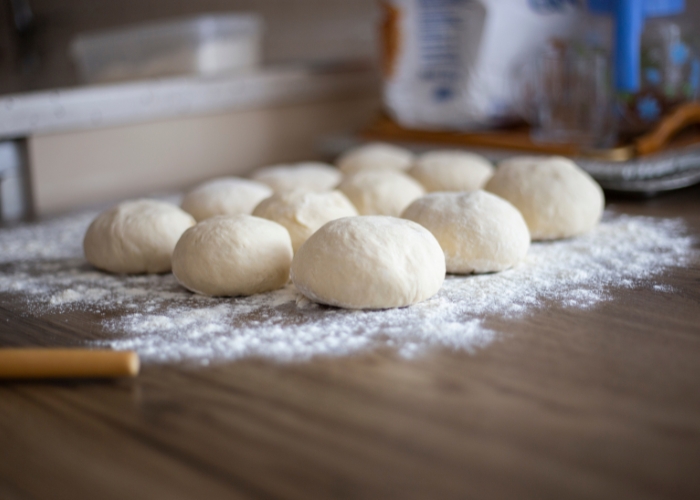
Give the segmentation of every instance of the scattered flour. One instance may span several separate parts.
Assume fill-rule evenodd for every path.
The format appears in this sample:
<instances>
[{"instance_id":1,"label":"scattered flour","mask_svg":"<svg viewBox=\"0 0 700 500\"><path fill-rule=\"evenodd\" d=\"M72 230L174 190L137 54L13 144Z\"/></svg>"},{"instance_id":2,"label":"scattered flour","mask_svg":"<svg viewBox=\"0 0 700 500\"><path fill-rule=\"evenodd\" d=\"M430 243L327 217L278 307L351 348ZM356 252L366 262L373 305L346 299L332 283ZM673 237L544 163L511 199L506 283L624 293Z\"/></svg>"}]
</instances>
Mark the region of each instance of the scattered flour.
<instances>
[{"instance_id":1,"label":"scattered flour","mask_svg":"<svg viewBox=\"0 0 700 500\"><path fill-rule=\"evenodd\" d=\"M564 307L587 308L609 299L611 289L647 286L661 293L672 292L668 286L652 281L669 267L686 265L697 257L693 238L688 237L682 220L626 216L608 212L600 226L589 234L571 240L533 244L526 260L515 269L496 274L463 277L449 276L439 294L427 301L408 308L380 311L351 311L319 306L300 296L292 285L277 291L245 298L217 299L194 295L179 286L172 275L140 276L114 276L94 270L83 260L81 243L83 235L95 213L88 212L44 223L0 230L0 292L22 297L33 315L75 310L105 313L112 319L102 321L104 339L96 345L137 350L145 360L163 362L185 360L202 364L257 355L280 360L305 360L317 355L340 356L380 347L390 347L409 358L434 345L471 351L492 341L498 333L483 327L489 317L517 318L553 303Z\"/></svg>"}]
</instances>

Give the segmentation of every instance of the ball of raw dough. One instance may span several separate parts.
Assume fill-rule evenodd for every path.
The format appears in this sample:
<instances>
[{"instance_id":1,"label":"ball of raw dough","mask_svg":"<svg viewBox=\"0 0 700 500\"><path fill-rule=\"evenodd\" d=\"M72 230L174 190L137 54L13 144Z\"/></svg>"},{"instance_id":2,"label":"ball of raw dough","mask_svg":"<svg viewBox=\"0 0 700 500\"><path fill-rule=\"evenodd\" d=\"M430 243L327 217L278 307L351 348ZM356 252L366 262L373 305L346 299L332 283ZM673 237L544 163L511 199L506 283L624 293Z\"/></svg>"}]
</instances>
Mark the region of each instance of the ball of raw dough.
<instances>
[{"instance_id":1,"label":"ball of raw dough","mask_svg":"<svg viewBox=\"0 0 700 500\"><path fill-rule=\"evenodd\" d=\"M447 272L461 274L495 272L510 268L524 258L530 245L530 235L526 224L520 212L508 202L492 194L480 191L453 193L447 192L431 193L413 202L403 213L403 217L418 223L428 229L437 239L445 254Z\"/></svg>"},{"instance_id":2,"label":"ball of raw dough","mask_svg":"<svg viewBox=\"0 0 700 500\"><path fill-rule=\"evenodd\" d=\"M124 202L102 213L90 224L83 241L85 257L92 265L100 269L115 273L161 273L171 271L171 256L177 242L184 231L195 224L195 220L188 214L176 206L169 203L144 199Z\"/></svg>"},{"instance_id":3,"label":"ball of raw dough","mask_svg":"<svg viewBox=\"0 0 700 500\"><path fill-rule=\"evenodd\" d=\"M427 299L437 293L443 283L445 275L445 258L439 244L431 233L421 226L411 221L385 216L362 216L339 219L328 223L311 236L300 248L293 260L291 275L296 288L310 300L324 304L353 309L378 309L407 306Z\"/></svg>"},{"instance_id":4,"label":"ball of raw dough","mask_svg":"<svg viewBox=\"0 0 700 500\"><path fill-rule=\"evenodd\" d=\"M428 192L445 191L470 191L481 189L493 174L494 168L487 159L477 154L462 151L442 150L427 152L418 157L409 174L420 182Z\"/></svg>"},{"instance_id":5,"label":"ball of raw dough","mask_svg":"<svg viewBox=\"0 0 700 500\"><path fill-rule=\"evenodd\" d=\"M400 147L384 143L371 143L350 149L343 154L337 159L336 164L341 171L346 174L354 173L363 170L393 170L404 171L409 169L413 161L414 156L410 151Z\"/></svg>"},{"instance_id":6,"label":"ball of raw dough","mask_svg":"<svg viewBox=\"0 0 700 500\"><path fill-rule=\"evenodd\" d=\"M233 177L224 177L209 181L200 185L185 195L181 205L182 209L194 216L198 222L217 215L227 215L250 214L260 201L272 195L272 189L263 183L251 180Z\"/></svg>"},{"instance_id":7,"label":"ball of raw dough","mask_svg":"<svg viewBox=\"0 0 700 500\"><path fill-rule=\"evenodd\" d=\"M172 258L174 275L183 286L196 293L213 296L229 296L250 295L277 289L288 283L292 254L292 248L289 234L285 228L274 222L254 216L241 214L230 216L217 216L201 222L185 232L177 243Z\"/></svg>"},{"instance_id":8,"label":"ball of raw dough","mask_svg":"<svg viewBox=\"0 0 700 500\"><path fill-rule=\"evenodd\" d=\"M411 202L424 195L425 191L421 184L409 176L399 172L391 171L362 171L347 177L340 183L339 188L355 206L361 215L389 215L398 217Z\"/></svg>"},{"instance_id":9,"label":"ball of raw dough","mask_svg":"<svg viewBox=\"0 0 700 500\"><path fill-rule=\"evenodd\" d=\"M581 234L591 230L600 220L605 204L603 192L598 184L572 161L563 157L514 157L500 163L494 175L487 184L485 189L509 201L521 212L528 226L533 240L545 240L565 238Z\"/></svg>"},{"instance_id":10,"label":"ball of raw dough","mask_svg":"<svg viewBox=\"0 0 700 500\"><path fill-rule=\"evenodd\" d=\"M278 193L262 201L254 210L253 215L274 221L282 225L289 231L295 252L312 234L327 222L344 217L357 216L357 211L347 197L338 191L331 191L318 193L303 191L293 191L285 193Z\"/></svg>"},{"instance_id":11,"label":"ball of raw dough","mask_svg":"<svg viewBox=\"0 0 700 500\"><path fill-rule=\"evenodd\" d=\"M251 178L269 186L275 193L286 192L301 189L319 192L332 190L339 184L342 178L342 173L336 168L328 164L315 162L306 162L289 165L277 165L259 169L252 174Z\"/></svg>"}]
</instances>

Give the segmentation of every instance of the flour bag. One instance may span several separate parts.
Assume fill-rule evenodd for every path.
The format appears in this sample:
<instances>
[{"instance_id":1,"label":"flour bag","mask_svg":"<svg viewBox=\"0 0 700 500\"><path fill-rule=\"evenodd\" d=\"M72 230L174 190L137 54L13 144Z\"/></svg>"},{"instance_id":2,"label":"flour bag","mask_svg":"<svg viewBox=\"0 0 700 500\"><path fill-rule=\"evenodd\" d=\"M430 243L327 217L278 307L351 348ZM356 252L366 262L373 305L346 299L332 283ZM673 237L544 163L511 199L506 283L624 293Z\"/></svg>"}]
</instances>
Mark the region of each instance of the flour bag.
<instances>
[{"instance_id":1,"label":"flour bag","mask_svg":"<svg viewBox=\"0 0 700 500\"><path fill-rule=\"evenodd\" d=\"M382 30L385 108L404 127L436 129L471 129L486 128L509 122L517 117L517 84L514 80L518 65L532 59L533 54L550 39L567 37L575 27L577 14L584 7L581 0L385 0Z\"/></svg>"}]
</instances>

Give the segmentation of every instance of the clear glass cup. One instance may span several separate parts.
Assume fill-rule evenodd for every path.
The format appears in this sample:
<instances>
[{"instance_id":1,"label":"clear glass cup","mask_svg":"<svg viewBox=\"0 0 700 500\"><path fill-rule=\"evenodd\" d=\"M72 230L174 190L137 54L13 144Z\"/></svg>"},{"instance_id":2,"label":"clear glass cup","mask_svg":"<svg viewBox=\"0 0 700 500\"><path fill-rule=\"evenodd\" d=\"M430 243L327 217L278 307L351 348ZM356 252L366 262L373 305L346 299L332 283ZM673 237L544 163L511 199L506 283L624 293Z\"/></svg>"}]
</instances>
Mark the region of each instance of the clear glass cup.
<instances>
[{"instance_id":1,"label":"clear glass cup","mask_svg":"<svg viewBox=\"0 0 700 500\"><path fill-rule=\"evenodd\" d=\"M640 89L633 93L620 93L617 97L617 110L621 139L628 140L649 131L678 106L688 101L697 100L700 87L700 60L697 49L696 30L684 24L683 19L654 19L647 22L641 41Z\"/></svg>"},{"instance_id":2,"label":"clear glass cup","mask_svg":"<svg viewBox=\"0 0 700 500\"><path fill-rule=\"evenodd\" d=\"M548 143L572 143L591 148L613 147L616 137L616 129L613 109L614 97L609 60L606 53L573 42L552 41L537 55L532 64L528 86L531 100L530 113L533 124L532 135L534 141Z\"/></svg>"}]
</instances>

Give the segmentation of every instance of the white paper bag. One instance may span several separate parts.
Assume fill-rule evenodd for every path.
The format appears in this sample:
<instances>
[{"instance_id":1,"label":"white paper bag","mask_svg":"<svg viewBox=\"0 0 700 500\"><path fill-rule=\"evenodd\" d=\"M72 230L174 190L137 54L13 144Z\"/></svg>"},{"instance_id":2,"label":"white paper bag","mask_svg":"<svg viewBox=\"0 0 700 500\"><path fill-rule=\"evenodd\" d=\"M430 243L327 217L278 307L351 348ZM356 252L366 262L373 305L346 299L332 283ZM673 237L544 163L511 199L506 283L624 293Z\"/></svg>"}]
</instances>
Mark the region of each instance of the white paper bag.
<instances>
[{"instance_id":1,"label":"white paper bag","mask_svg":"<svg viewBox=\"0 0 700 500\"><path fill-rule=\"evenodd\" d=\"M417 128L444 129L464 129L487 128L516 118L517 85L513 80L518 63L531 59L535 51L551 38L566 38L574 28L580 1L576 0L386 0L385 5L385 20L383 28L384 56L384 102L390 114L403 126Z\"/></svg>"}]
</instances>

